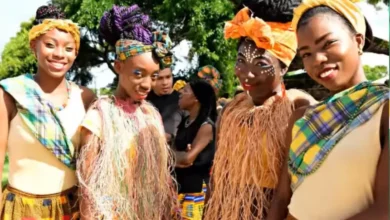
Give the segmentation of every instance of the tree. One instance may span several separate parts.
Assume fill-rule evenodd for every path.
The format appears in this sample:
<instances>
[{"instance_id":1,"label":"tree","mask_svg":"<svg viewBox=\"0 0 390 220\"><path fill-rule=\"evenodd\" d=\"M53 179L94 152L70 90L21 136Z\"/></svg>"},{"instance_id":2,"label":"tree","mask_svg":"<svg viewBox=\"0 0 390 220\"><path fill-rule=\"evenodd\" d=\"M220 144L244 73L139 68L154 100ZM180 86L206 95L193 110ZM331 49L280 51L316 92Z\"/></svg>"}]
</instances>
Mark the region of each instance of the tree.
<instances>
[{"instance_id":1,"label":"tree","mask_svg":"<svg viewBox=\"0 0 390 220\"><path fill-rule=\"evenodd\" d=\"M174 45L178 45L183 40L189 40L192 45L188 59L192 60L197 54L199 67L206 65L214 65L220 72L224 83L220 94L232 94L237 81L234 76L234 61L237 50L237 41L224 40L223 33L224 22L231 19L241 4L242 0L210 0L206 1L194 0L133 0L129 1L123 0L51 0L51 2L63 9L67 17L82 26L82 33L81 46L78 57L69 73L68 78L82 85L88 84L92 78L90 71L93 67L97 67L103 64L113 71L112 61L113 57L113 49L104 42L98 35L98 26L104 11L109 10L113 4L122 5L138 4L155 22L153 26L157 29L169 30ZM0 66L0 78L18 75L27 72L36 72L35 60L29 49L27 37L27 33L31 26L31 21L27 27L23 25L22 31L18 33L16 37L12 39L6 47L2 55L2 62ZM375 38L374 45L369 48L368 52L388 54L388 42ZM290 69L298 69L303 66L298 57L292 64ZM185 73L181 73L180 77L187 74L191 78L195 75L197 67ZM112 88L117 85L115 80L112 84Z\"/></svg>"},{"instance_id":2,"label":"tree","mask_svg":"<svg viewBox=\"0 0 390 220\"><path fill-rule=\"evenodd\" d=\"M388 74L388 71L386 66L382 65L371 67L367 65L364 65L363 68L366 76L368 80L374 81L380 79L384 77Z\"/></svg>"},{"instance_id":3,"label":"tree","mask_svg":"<svg viewBox=\"0 0 390 220\"><path fill-rule=\"evenodd\" d=\"M179 0L134 0L130 1L118 0L52 0L53 3L61 7L69 18L86 28L86 32L88 44L95 55L104 60L112 71L111 61L113 48L111 48L99 39L97 32L99 21L105 11L111 8L113 4L122 5L138 4L155 21L154 26L161 29L168 29L172 40L176 46L184 39L192 42L192 48L190 54L189 59L193 58L195 54L199 56L199 66L208 65L213 65L220 71L224 82L222 93L232 93L234 89L234 81L233 66L236 50L236 43L232 41L226 41L223 37L223 23L234 16L234 10L236 6L233 2L226 0L212 0L208 1L190 0L184 2ZM193 69L188 74L193 76L197 69Z\"/></svg>"},{"instance_id":4,"label":"tree","mask_svg":"<svg viewBox=\"0 0 390 220\"><path fill-rule=\"evenodd\" d=\"M380 3L383 3L387 5L389 4L389 0L368 0L367 2L370 4L375 6Z\"/></svg>"},{"instance_id":5,"label":"tree","mask_svg":"<svg viewBox=\"0 0 390 220\"><path fill-rule=\"evenodd\" d=\"M28 33L32 26L32 21L31 21L21 23L21 30L17 33L15 37L12 37L10 41L4 48L2 55L2 59L0 65L0 80L8 77L13 77L21 74L30 73L36 73L36 60L33 54L30 49L28 42Z\"/></svg>"}]
</instances>

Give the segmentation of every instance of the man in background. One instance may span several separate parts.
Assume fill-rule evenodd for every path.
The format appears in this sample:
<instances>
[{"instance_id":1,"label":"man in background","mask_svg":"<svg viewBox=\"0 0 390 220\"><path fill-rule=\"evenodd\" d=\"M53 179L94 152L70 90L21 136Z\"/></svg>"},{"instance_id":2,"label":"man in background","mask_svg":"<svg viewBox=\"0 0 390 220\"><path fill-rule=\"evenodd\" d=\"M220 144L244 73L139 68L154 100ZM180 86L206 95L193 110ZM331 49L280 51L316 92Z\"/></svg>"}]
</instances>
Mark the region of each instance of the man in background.
<instances>
[{"instance_id":1,"label":"man in background","mask_svg":"<svg viewBox=\"0 0 390 220\"><path fill-rule=\"evenodd\" d=\"M152 90L149 94L147 100L151 102L158 110L161 114L168 144L171 144L171 142L174 138L176 134L177 128L181 121L183 116L183 112L179 108L178 102L179 98L179 93L173 89L173 77L171 68L165 68L159 72L159 75L154 84L153 82Z\"/></svg>"}]
</instances>

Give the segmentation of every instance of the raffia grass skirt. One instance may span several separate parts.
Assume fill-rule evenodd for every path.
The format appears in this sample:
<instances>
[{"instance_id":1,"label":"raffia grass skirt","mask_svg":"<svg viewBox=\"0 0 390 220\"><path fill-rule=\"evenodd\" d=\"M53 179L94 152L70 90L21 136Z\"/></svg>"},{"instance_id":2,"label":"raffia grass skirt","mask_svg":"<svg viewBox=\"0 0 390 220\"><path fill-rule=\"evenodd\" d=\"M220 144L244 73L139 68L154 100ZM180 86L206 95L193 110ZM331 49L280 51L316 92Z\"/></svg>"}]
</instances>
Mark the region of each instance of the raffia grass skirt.
<instances>
[{"instance_id":1,"label":"raffia grass skirt","mask_svg":"<svg viewBox=\"0 0 390 220\"><path fill-rule=\"evenodd\" d=\"M4 220L78 220L80 216L77 193L77 186L73 187L60 193L45 195L35 195L23 192L8 186L3 192L1 219Z\"/></svg>"}]
</instances>

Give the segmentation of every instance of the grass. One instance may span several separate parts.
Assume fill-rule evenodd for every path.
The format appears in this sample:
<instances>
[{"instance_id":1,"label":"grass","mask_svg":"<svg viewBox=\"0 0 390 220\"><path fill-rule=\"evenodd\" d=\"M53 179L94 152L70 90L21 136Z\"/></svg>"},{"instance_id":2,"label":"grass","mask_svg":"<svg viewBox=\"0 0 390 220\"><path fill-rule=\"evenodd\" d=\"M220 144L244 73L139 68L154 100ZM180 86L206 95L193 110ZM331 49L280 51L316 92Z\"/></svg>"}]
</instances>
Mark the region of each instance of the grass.
<instances>
[{"instance_id":1,"label":"grass","mask_svg":"<svg viewBox=\"0 0 390 220\"><path fill-rule=\"evenodd\" d=\"M7 155L4 162L4 163L2 175L2 188L3 190L6 185L7 185L8 181L9 165L9 160Z\"/></svg>"}]
</instances>

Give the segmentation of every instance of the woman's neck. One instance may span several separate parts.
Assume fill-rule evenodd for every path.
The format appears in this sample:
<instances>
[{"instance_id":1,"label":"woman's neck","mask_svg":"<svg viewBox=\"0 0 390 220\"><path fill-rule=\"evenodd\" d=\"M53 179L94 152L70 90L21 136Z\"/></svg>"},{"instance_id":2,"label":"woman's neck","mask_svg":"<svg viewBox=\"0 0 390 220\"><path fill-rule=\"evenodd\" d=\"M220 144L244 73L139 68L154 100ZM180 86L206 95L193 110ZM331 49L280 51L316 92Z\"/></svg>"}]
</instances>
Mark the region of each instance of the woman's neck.
<instances>
[{"instance_id":1,"label":"woman's neck","mask_svg":"<svg viewBox=\"0 0 390 220\"><path fill-rule=\"evenodd\" d=\"M256 100L254 100L252 99L253 104L256 106L261 106L268 100L272 97L276 95L281 96L282 98L283 92L283 87L282 83L279 83L269 95L259 98ZM249 93L248 94L250 97Z\"/></svg>"},{"instance_id":2,"label":"woman's neck","mask_svg":"<svg viewBox=\"0 0 390 220\"><path fill-rule=\"evenodd\" d=\"M119 86L118 86L114 93L114 97L117 99L122 100L130 100L130 96L128 96L128 95L124 89Z\"/></svg>"},{"instance_id":3,"label":"woman's neck","mask_svg":"<svg viewBox=\"0 0 390 220\"><path fill-rule=\"evenodd\" d=\"M362 67L361 70L351 78L351 80L342 87L339 89L334 91L330 91L332 95L336 94L343 91L353 87L365 81L367 81L364 71Z\"/></svg>"},{"instance_id":4,"label":"woman's neck","mask_svg":"<svg viewBox=\"0 0 390 220\"><path fill-rule=\"evenodd\" d=\"M39 70L34 76L34 80L39 86L44 93L49 94L63 89L66 88L66 81L65 77L56 78L52 77L47 74L42 74Z\"/></svg>"},{"instance_id":5,"label":"woman's neck","mask_svg":"<svg viewBox=\"0 0 390 220\"><path fill-rule=\"evenodd\" d=\"M191 121L195 120L198 115L200 109L200 105L196 105L190 109L189 112L189 120Z\"/></svg>"}]
</instances>

